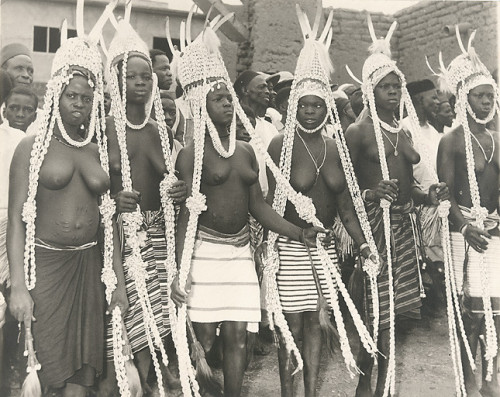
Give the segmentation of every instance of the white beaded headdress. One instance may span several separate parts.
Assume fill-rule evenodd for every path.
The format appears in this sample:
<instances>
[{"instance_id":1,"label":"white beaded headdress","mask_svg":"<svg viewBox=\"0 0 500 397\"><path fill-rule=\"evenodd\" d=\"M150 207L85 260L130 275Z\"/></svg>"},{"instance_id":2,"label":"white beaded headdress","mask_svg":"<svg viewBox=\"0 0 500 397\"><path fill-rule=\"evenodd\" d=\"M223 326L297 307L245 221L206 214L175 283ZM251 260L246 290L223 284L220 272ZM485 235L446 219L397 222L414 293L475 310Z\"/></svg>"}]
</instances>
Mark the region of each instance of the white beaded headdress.
<instances>
[{"instance_id":1,"label":"white beaded headdress","mask_svg":"<svg viewBox=\"0 0 500 397\"><path fill-rule=\"evenodd\" d=\"M446 67L443 62L442 53L439 53L440 73L435 73L427 62L430 70L439 77L440 89L450 92L456 96L455 111L460 124L463 128L464 134L467 170L472 206L470 215L474 219L472 224L480 229L484 229L488 212L487 208L481 206L481 200L475 170L475 165L472 140L473 136L470 129L468 115L479 124L485 125L493 119L499 108L499 89L494 79L486 67L480 60L472 44L476 31L471 33L466 50L462 41L458 26L456 26L456 37L462 53L458 56ZM486 333L485 338L487 366L486 379L490 382L493 375L493 361L498 352L498 346L497 335L493 315L488 276L484 252L480 256L482 298L485 315L485 323ZM471 90L480 85L490 85L494 91L494 102L490 114L484 119L479 119L469 104L468 95ZM456 343L452 344L452 355L454 352L454 366L457 383L457 392L460 387L465 393L465 387L462 374L462 364L460 358L460 348L458 344L458 339L455 335ZM467 354L471 368L475 368L474 361L461 322L459 307L457 305L456 312L459 320L460 330L467 350ZM462 292L457 290L454 284L452 293L456 296ZM493 153L495 149L493 137ZM452 273L449 277L454 281Z\"/></svg>"},{"instance_id":2,"label":"white beaded headdress","mask_svg":"<svg viewBox=\"0 0 500 397\"><path fill-rule=\"evenodd\" d=\"M351 194L359 198L358 205L364 210L357 183L352 172L352 166L338 120L338 115L330 86L330 78L333 68L328 51L332 38L331 24L333 17L333 10L329 15L325 26L320 33L319 28L322 9L321 0L317 4L316 16L312 29L305 14L297 4L297 14L304 40L304 46L299 55L290 94L283 145L279 164L281 173L289 182L291 170L293 147L295 132L298 127L308 133L314 133L320 131L329 119L334 121L335 135ZM329 303L334 313L339 332L341 349L349 371L353 375L352 369L357 370L355 359L351 352L337 298L339 289L346 301L365 349L372 353L376 352L376 347L353 304L337 270L319 240L317 248L322 260L322 264L331 299ZM299 353L282 312L276 281L276 274L279 268L279 256L274 248L278 235L271 232L268 237L269 260L264 270L264 281L267 286L266 303L272 326L278 326L285 342L288 351L293 353L299 363ZM327 114L318 128L309 131L299 124L296 117L299 99L307 95L314 95L324 99L327 109ZM279 215L284 215L286 204L290 198L289 187L283 184L278 184L275 191L273 206ZM315 225L322 226L320 221L312 214L299 214L302 218ZM368 241L373 240L367 221L364 229ZM371 252L376 252L374 241Z\"/></svg>"},{"instance_id":3,"label":"white beaded headdress","mask_svg":"<svg viewBox=\"0 0 500 397\"><path fill-rule=\"evenodd\" d=\"M34 288L36 280L36 272L34 248L36 208L35 200L38 182L38 175L52 137L54 127L56 123L67 142L76 147L81 147L89 143L93 135L96 134L103 168L108 171L108 165L106 141L101 134L105 127L102 69L101 58L97 46L101 30L118 1L110 3L88 36L85 35L83 25L83 0L77 0L77 33L78 37L67 39L67 23L63 21L61 37L61 47L57 50L52 67L51 77L47 85L43 110L39 116L41 120L40 125L32 150L30 162L30 179L28 197L23 209L23 219L26 223L25 273L28 290ZM82 74L74 69L84 69L90 73L89 83L94 89L94 96L90 123L87 136L82 142L72 140L66 133L59 114L59 99L62 92L75 73ZM103 272L103 280L110 289L106 294L108 301L116 283L111 263L112 243L112 228L109 223L114 212L114 205L107 192L103 197L101 208L106 228L111 235L107 234L107 239L105 261Z\"/></svg>"},{"instance_id":4,"label":"white beaded headdress","mask_svg":"<svg viewBox=\"0 0 500 397\"><path fill-rule=\"evenodd\" d=\"M132 4L131 0L126 3L124 18L117 22L113 16L111 20L117 31L108 48L106 69L109 77L110 91L112 99L111 106L120 154L122 183L123 189L128 192L133 191L130 161L127 148L127 127L140 134L142 129L149 123L153 106L164 159L167 171L159 185L161 202L165 220L165 229L167 249L171 254L167 255L167 262L175 262L175 211L173 201L168 195L168 190L177 179L174 174L174 165L172 160L170 139L165 121L156 75L153 70L148 47L129 23ZM125 242L131 249L131 253L127 258L124 265L134 281L144 320L145 333L159 385L163 385L162 374L157 356L156 349L160 350L163 365L168 366L168 358L156 322L149 297L146 284L147 274L144 270L146 266L141 254L143 239L140 234L143 218L138 204L135 212L121 214L123 226ZM147 61L152 75L152 91L145 107L145 119L140 125L133 125L127 118L127 84L126 80L128 60L135 55ZM165 396L165 391L163 387L159 387L160 396ZM121 381L120 390L126 390L126 384Z\"/></svg>"}]
</instances>

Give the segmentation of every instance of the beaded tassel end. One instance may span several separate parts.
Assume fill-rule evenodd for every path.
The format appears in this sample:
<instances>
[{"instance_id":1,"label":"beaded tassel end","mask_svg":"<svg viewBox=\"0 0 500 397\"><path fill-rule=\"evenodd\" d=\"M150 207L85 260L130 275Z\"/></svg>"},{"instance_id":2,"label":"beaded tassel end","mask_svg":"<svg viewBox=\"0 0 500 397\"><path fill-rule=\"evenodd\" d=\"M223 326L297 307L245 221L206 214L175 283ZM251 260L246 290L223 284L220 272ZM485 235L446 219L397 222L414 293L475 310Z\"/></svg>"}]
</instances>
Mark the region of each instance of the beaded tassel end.
<instances>
[{"instance_id":1,"label":"beaded tassel end","mask_svg":"<svg viewBox=\"0 0 500 397\"><path fill-rule=\"evenodd\" d=\"M42 393L40 381L38 376L37 371L40 370L41 366L37 359L33 344L33 336L31 330L31 319L25 325L25 348L24 355L27 356L27 370L28 374L22 385L21 397L41 397Z\"/></svg>"}]
</instances>

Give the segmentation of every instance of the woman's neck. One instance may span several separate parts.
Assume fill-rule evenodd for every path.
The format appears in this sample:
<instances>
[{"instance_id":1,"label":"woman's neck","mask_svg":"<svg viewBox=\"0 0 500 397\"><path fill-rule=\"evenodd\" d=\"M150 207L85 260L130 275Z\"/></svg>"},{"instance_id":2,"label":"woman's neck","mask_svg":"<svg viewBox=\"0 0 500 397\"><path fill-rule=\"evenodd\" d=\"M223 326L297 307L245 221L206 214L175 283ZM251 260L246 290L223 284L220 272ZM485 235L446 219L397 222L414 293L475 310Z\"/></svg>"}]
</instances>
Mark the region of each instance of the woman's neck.
<instances>
[{"instance_id":1,"label":"woman's neck","mask_svg":"<svg viewBox=\"0 0 500 397\"><path fill-rule=\"evenodd\" d=\"M470 131L474 134L478 134L482 133L486 131L486 127L485 124L483 124L477 123L468 113L467 118L467 119Z\"/></svg>"},{"instance_id":2,"label":"woman's neck","mask_svg":"<svg viewBox=\"0 0 500 397\"><path fill-rule=\"evenodd\" d=\"M394 120L394 111L392 110L377 108L377 114L379 119L384 122L390 124L392 124Z\"/></svg>"},{"instance_id":3,"label":"woman's neck","mask_svg":"<svg viewBox=\"0 0 500 397\"><path fill-rule=\"evenodd\" d=\"M229 136L229 126L223 125L215 125L217 131L220 138L224 138Z\"/></svg>"},{"instance_id":4,"label":"woman's neck","mask_svg":"<svg viewBox=\"0 0 500 397\"><path fill-rule=\"evenodd\" d=\"M81 141L84 136L82 136L79 126L69 125L63 121L62 122L62 123L67 134L70 138L76 141ZM54 127L54 132L57 136L62 137L62 134L57 123L56 123Z\"/></svg>"},{"instance_id":5,"label":"woman's neck","mask_svg":"<svg viewBox=\"0 0 500 397\"><path fill-rule=\"evenodd\" d=\"M143 122L146 116L145 104L141 103L135 103L127 102L126 114L127 116L128 121L134 124L139 124Z\"/></svg>"}]
</instances>

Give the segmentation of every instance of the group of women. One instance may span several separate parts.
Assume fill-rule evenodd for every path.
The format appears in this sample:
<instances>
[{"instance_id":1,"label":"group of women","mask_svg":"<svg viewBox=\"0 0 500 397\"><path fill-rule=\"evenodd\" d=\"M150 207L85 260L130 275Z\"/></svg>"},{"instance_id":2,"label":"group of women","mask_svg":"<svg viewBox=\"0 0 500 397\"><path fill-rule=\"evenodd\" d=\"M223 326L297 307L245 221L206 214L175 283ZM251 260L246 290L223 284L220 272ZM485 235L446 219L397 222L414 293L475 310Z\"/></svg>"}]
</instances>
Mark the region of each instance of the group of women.
<instances>
[{"instance_id":1,"label":"group of women","mask_svg":"<svg viewBox=\"0 0 500 397\"><path fill-rule=\"evenodd\" d=\"M217 30L228 18L209 20L198 37L191 41L190 20L182 25L180 49L174 48L174 71L190 106L195 127L193 141L178 152L164 120L159 92L146 45L129 24L130 7L120 22L113 17L113 1L87 36L82 25L83 1L78 0L77 37L64 41L55 56L37 135L25 138L16 150L11 167L7 242L11 277L10 311L25 328L27 340L33 335L35 349L28 352L44 386L61 389L65 396L83 396L99 375L99 395L131 394L132 388L123 363L132 361L124 350L131 351L145 392L151 361L163 396L162 367L169 365L163 344L170 331L176 348L182 392L185 396L200 395L186 337L200 342L205 352L211 351L219 327L223 342L224 396L240 396L246 362L246 334L261 320L259 284L254 266L253 249L261 256L269 322L279 336L281 395L292 396L294 372L304 367L305 396L315 396L322 346L334 333L329 314L333 311L341 352L351 373L360 373L357 396L372 396L370 377L374 357L378 356L377 396L394 395L394 323L396 314L417 316L420 304L417 257L414 252L410 213L415 204L441 206L450 198L452 229L460 230L474 250L487 253L483 220L498 233L498 219L491 215L498 205L498 157L495 132L487 143L481 121L496 112L497 87L471 50L463 58L475 56L474 62L449 66L457 89L472 75L482 74L468 95L456 97L468 113L459 120L467 125L473 116L474 127L461 127L443 141L440 161L444 184L436 182L426 195L413 185L412 165L422 160L418 150L418 136L408 136L400 129L394 113L401 107L414 116L403 76L388 52L390 36L374 40L372 51L363 68L364 112L343 136L330 87L331 62L327 51L331 42L331 15L320 33L318 17L312 27L301 9L297 12L305 43L299 57L290 96L285 131L264 148L237 99L219 50ZM363 260L368 295L367 316L362 318L342 282L332 230L337 214ZM479 290L487 324L486 343L490 363L496 355L496 332L498 292L484 286L484 279L499 267L485 260ZM118 30L107 51L106 72L112 95L112 116L105 118L102 61L97 45L103 25L109 18ZM237 117L266 158L270 191L266 200L260 188L258 163L252 145L235 139ZM357 363L350 348L337 295L342 294L360 337L362 347ZM249 247L249 213L264 227L267 240L259 247ZM499 391L488 367L483 390ZM484 162L470 146L471 135L485 154ZM335 125L333 140L323 133L326 122ZM473 392L464 360L465 384ZM465 219L458 208L472 208ZM469 343L463 338L461 345L465 351ZM180 205L177 216L173 205Z\"/></svg>"}]
</instances>

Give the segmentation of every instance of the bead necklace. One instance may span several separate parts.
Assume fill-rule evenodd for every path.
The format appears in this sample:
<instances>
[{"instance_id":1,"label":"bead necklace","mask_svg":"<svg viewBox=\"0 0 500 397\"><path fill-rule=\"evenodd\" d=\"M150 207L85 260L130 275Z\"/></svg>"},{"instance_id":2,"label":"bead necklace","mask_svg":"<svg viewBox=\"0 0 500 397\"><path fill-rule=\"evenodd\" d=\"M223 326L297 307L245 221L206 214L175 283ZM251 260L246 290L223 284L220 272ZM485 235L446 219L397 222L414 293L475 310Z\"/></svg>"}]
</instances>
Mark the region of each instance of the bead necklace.
<instances>
[{"instance_id":1,"label":"bead necklace","mask_svg":"<svg viewBox=\"0 0 500 397\"><path fill-rule=\"evenodd\" d=\"M395 145L383 129L385 128L381 128L381 131L386 138L394 149L394 156L397 157L399 153L397 149L398 144L399 140L399 134L396 134L396 141ZM381 127L383 127L382 124Z\"/></svg>"},{"instance_id":2,"label":"bead necklace","mask_svg":"<svg viewBox=\"0 0 500 397\"><path fill-rule=\"evenodd\" d=\"M96 117L92 116L91 121L91 125L88 133L86 138L82 141L77 141L71 138L67 132L61 120L61 117L58 109L55 106L54 111L57 125L63 137L69 145L79 148L87 145L91 140L94 134L95 118Z\"/></svg>"},{"instance_id":3,"label":"bead necklace","mask_svg":"<svg viewBox=\"0 0 500 397\"><path fill-rule=\"evenodd\" d=\"M495 141L491 133L488 129L485 129L486 131L489 135L491 139L492 143L492 150L489 160L483 147L477 137L471 131L471 135L474 139L478 145L482 152L487 163L490 163L493 157L495 150Z\"/></svg>"},{"instance_id":4,"label":"bead necklace","mask_svg":"<svg viewBox=\"0 0 500 397\"><path fill-rule=\"evenodd\" d=\"M296 132L302 142L308 153L314 164L316 170L316 174L314 184L316 183L320 173L320 171L324 164L326 159L326 142L324 136L321 134L324 146L324 153L323 158L320 165L318 167L318 164L307 145L303 138L301 136L297 128Z\"/></svg>"},{"instance_id":5,"label":"bead necklace","mask_svg":"<svg viewBox=\"0 0 500 397\"><path fill-rule=\"evenodd\" d=\"M493 119L495 115L497 110L497 106L493 105L488 116L487 115L485 119L479 119L474 112L468 101L466 103L466 108L467 112L473 119L473 120L479 124L484 125L488 123Z\"/></svg>"},{"instance_id":6,"label":"bead necklace","mask_svg":"<svg viewBox=\"0 0 500 397\"><path fill-rule=\"evenodd\" d=\"M380 119L379 118L379 123L382 128L386 131L391 133L396 134L401 130L401 127L396 119L397 118L393 118L393 123L397 126L395 127L393 126L388 123L385 122ZM370 119L372 119L373 120L371 115L369 115Z\"/></svg>"},{"instance_id":7,"label":"bead necklace","mask_svg":"<svg viewBox=\"0 0 500 397\"><path fill-rule=\"evenodd\" d=\"M56 135L54 133L53 138L65 146L69 147L70 148L75 148L75 146L71 145Z\"/></svg>"}]
</instances>

